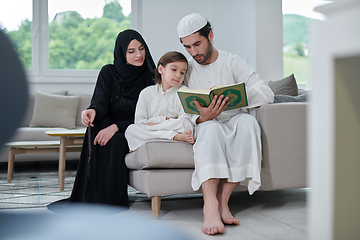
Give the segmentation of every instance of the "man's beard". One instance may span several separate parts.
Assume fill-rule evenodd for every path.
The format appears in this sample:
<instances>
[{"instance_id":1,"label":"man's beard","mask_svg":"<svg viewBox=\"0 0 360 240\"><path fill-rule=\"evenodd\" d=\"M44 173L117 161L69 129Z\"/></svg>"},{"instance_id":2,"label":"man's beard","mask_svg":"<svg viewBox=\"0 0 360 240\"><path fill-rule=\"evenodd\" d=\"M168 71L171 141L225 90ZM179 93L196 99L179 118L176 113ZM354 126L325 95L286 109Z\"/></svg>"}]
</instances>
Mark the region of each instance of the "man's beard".
<instances>
[{"instance_id":1,"label":"man's beard","mask_svg":"<svg viewBox=\"0 0 360 240\"><path fill-rule=\"evenodd\" d=\"M208 39L208 49L207 47L205 55L199 54L198 54L194 56L193 55L194 60L198 62L199 64L203 64L207 62L211 55L213 50L213 47L210 41ZM203 56L203 60L201 61L196 60L196 56L197 57L199 56Z\"/></svg>"}]
</instances>

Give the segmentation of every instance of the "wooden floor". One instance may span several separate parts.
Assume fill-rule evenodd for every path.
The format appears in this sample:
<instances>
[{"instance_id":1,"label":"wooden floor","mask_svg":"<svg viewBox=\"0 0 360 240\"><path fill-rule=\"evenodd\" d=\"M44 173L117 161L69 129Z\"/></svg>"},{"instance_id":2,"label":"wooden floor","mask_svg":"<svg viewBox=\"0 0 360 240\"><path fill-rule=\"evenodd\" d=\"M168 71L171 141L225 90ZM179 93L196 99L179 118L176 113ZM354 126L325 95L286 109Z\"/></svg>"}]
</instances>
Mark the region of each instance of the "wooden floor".
<instances>
[{"instance_id":1,"label":"wooden floor","mask_svg":"<svg viewBox=\"0 0 360 240\"><path fill-rule=\"evenodd\" d=\"M310 190L308 189L294 189L288 190L262 192L256 192L251 197L245 192L238 192L233 194L230 200L230 208L234 216L240 220L240 226L227 226L225 234L214 236L207 236L201 232L201 227L203 218L202 211L202 197L177 199L162 200L161 204L160 220L151 220L152 216L150 204L150 200L141 200L132 202L129 210L118 214L124 219L131 218L137 218L151 222L156 221L156 223L178 230L195 240L202 239L248 239L252 240L261 239L289 239L294 240L299 239L307 239L307 215L306 196ZM40 163L37 165L33 163L23 168L19 165L15 167L15 171L31 171L31 167L44 168L43 171L57 171L50 164ZM6 212L15 213L45 213L54 214L45 208L34 208L32 209L24 209L2 210L0 213ZM76 162L73 165L69 164L69 167L76 168ZM3 171L1 165L0 166L0 171Z\"/></svg>"}]
</instances>

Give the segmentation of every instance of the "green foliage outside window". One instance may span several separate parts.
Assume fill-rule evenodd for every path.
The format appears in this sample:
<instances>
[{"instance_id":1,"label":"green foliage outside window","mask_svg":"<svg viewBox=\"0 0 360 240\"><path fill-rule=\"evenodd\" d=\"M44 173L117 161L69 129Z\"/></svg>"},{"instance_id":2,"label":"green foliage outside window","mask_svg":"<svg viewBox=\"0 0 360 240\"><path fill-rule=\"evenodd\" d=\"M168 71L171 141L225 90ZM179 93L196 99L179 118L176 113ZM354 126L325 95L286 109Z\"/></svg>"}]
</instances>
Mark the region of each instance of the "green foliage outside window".
<instances>
[{"instance_id":1,"label":"green foliage outside window","mask_svg":"<svg viewBox=\"0 0 360 240\"><path fill-rule=\"evenodd\" d=\"M124 14L122 12L122 8L120 4L117 2L115 1L105 5L103 9L103 17L105 18L112 19L118 22L120 22L124 20L125 18Z\"/></svg>"},{"instance_id":2,"label":"green foliage outside window","mask_svg":"<svg viewBox=\"0 0 360 240\"><path fill-rule=\"evenodd\" d=\"M6 28L2 30L9 38L11 41L16 52L17 52L21 62L25 68L31 68L32 66L32 22L27 19L26 19L22 21L20 26L18 30L14 31L7 31L7 29Z\"/></svg>"},{"instance_id":3,"label":"green foliage outside window","mask_svg":"<svg viewBox=\"0 0 360 240\"><path fill-rule=\"evenodd\" d=\"M320 20L313 19L298 15L294 14L284 14L283 17L283 33L284 47L283 70L284 76L288 76L293 73L298 83L303 84L299 87L311 88L310 73L310 60L311 56L310 35L310 25Z\"/></svg>"},{"instance_id":4,"label":"green foliage outside window","mask_svg":"<svg viewBox=\"0 0 360 240\"><path fill-rule=\"evenodd\" d=\"M49 69L100 69L103 65L113 62L113 51L116 38L119 32L129 28L131 23L130 16L123 16L122 8L118 2L114 1L104 6L103 11L103 16L100 18L92 18L83 19L79 13L72 11L62 13L62 17L49 23ZM22 23L18 30L12 31L3 30L10 38L25 68L32 68L32 22L26 19Z\"/></svg>"}]
</instances>

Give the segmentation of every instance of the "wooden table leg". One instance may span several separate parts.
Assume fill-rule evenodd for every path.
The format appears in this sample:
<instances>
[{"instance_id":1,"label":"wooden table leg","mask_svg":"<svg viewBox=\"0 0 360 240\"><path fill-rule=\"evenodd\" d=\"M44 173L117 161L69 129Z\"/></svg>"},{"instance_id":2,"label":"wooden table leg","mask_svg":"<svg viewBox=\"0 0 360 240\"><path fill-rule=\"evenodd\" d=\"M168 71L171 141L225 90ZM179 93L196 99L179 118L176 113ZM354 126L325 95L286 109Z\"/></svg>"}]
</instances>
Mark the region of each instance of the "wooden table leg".
<instances>
[{"instance_id":1,"label":"wooden table leg","mask_svg":"<svg viewBox=\"0 0 360 240\"><path fill-rule=\"evenodd\" d=\"M7 178L7 182L11 182L12 177L13 178L14 162L14 149L11 148L9 151L8 166Z\"/></svg>"},{"instance_id":2,"label":"wooden table leg","mask_svg":"<svg viewBox=\"0 0 360 240\"><path fill-rule=\"evenodd\" d=\"M161 196L153 196L151 199L152 215L153 219L159 219L160 214L161 200Z\"/></svg>"},{"instance_id":3,"label":"wooden table leg","mask_svg":"<svg viewBox=\"0 0 360 240\"><path fill-rule=\"evenodd\" d=\"M65 172L66 154L67 137L60 137L60 142L59 157L59 161L58 178L60 186L60 191L62 191L64 190Z\"/></svg>"}]
</instances>

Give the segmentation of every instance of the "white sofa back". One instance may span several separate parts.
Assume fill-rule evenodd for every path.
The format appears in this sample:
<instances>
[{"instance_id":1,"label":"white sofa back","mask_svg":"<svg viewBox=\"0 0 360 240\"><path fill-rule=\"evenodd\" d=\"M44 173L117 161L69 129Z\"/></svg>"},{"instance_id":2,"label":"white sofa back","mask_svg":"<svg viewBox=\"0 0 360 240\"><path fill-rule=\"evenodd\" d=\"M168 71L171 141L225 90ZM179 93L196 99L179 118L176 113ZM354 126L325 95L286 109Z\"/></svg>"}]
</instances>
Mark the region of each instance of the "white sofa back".
<instances>
[{"instance_id":1,"label":"white sofa back","mask_svg":"<svg viewBox=\"0 0 360 240\"><path fill-rule=\"evenodd\" d=\"M90 104L91 99L92 95L88 94L75 94L69 93L68 96L81 96L77 112L76 125L79 126L83 126L82 122L81 121L81 112L89 106ZM29 125L32 119L34 106L35 102L35 95L30 93L28 101L27 111L21 124L20 127L29 127Z\"/></svg>"},{"instance_id":2,"label":"white sofa back","mask_svg":"<svg viewBox=\"0 0 360 240\"><path fill-rule=\"evenodd\" d=\"M35 94L30 94L28 101L27 111L22 122L19 129L15 132L10 141L51 141L59 138L49 136L44 132L53 128L47 127L28 127L32 119L35 102ZM16 155L15 160L18 161L33 161L54 160L58 160L60 154L56 153L32 153L28 154L22 154ZM92 95L88 95L72 94L71 93L66 95L75 96L80 96L80 100L79 105L77 110L76 121L76 128L80 128L84 127L81 121L81 114L82 110L86 109L90 104L91 99ZM9 148L5 147L0 147L0 162L8 162L8 156ZM70 152L66 154L67 160L75 160L79 159L80 152Z\"/></svg>"}]
</instances>

